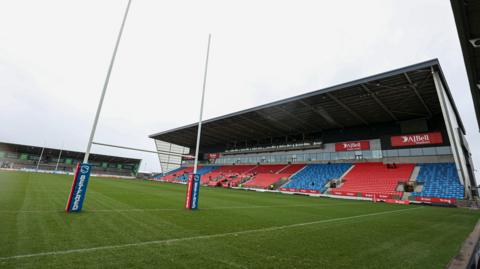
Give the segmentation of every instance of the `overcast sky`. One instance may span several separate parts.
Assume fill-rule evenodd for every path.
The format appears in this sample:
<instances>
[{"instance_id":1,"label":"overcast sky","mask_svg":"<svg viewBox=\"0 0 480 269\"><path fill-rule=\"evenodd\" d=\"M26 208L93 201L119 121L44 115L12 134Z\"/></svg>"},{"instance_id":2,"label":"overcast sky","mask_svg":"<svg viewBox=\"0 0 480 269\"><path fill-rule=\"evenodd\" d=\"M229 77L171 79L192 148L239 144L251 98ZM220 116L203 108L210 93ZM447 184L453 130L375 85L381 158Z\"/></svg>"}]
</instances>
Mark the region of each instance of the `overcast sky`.
<instances>
[{"instance_id":1,"label":"overcast sky","mask_svg":"<svg viewBox=\"0 0 480 269\"><path fill-rule=\"evenodd\" d=\"M476 166L480 167L480 137L476 123L463 60L449 0L406 0L293 1L176 1L133 0L121 45L117 57L96 135L95 141L154 150L154 143L147 135L197 121L208 32L213 34L205 107L205 119L217 116L435 58L439 59L467 129L467 133ZM81 1L51 0L1 0L0 5L0 136L0 141L70 149L84 151L125 6L126 0L85 0ZM144 159L141 171L160 171L158 159L155 155L93 146L93 152L140 158Z\"/></svg>"}]
</instances>

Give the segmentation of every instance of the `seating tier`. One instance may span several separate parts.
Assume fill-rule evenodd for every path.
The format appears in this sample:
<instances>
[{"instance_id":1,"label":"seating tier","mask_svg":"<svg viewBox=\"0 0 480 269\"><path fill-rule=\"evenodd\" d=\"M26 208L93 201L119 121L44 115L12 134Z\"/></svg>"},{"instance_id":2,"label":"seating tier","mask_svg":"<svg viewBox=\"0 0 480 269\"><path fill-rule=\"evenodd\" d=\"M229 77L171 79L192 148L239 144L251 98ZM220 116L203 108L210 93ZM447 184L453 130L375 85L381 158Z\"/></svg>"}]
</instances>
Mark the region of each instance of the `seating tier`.
<instances>
[{"instance_id":1,"label":"seating tier","mask_svg":"<svg viewBox=\"0 0 480 269\"><path fill-rule=\"evenodd\" d=\"M399 164L395 165L395 168L390 168L386 165L382 163L358 163L343 177L344 183L340 187L335 189L336 191L360 193L361 194L372 194L394 196L400 197L404 193L396 191L396 188L399 182L405 182L409 180L415 166L414 164Z\"/></svg>"},{"instance_id":2,"label":"seating tier","mask_svg":"<svg viewBox=\"0 0 480 269\"><path fill-rule=\"evenodd\" d=\"M421 192L412 192L413 196L429 197L444 198L449 198L464 199L464 188L460 181L455 164L451 163L430 163L428 164L419 164L420 170L416 180L420 183L423 183L423 188Z\"/></svg>"},{"instance_id":3,"label":"seating tier","mask_svg":"<svg viewBox=\"0 0 480 269\"><path fill-rule=\"evenodd\" d=\"M339 178L350 168L351 164L309 164L302 170L292 177L290 182L283 186L283 188L289 188L309 190L317 190L323 192L326 190L325 185L330 180Z\"/></svg>"}]
</instances>

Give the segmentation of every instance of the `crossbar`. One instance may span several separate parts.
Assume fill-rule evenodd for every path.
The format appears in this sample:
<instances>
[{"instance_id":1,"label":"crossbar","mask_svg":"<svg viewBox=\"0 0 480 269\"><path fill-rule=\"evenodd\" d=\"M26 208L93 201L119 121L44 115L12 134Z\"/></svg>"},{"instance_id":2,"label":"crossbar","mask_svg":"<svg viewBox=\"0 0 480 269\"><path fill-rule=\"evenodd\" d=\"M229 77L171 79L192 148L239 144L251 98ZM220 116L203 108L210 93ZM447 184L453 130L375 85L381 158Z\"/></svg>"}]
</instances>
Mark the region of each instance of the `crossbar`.
<instances>
[{"instance_id":1,"label":"crossbar","mask_svg":"<svg viewBox=\"0 0 480 269\"><path fill-rule=\"evenodd\" d=\"M190 155L185 155L171 152L167 151L160 150L156 151L151 150L141 149L129 147L115 145L97 142L93 142L91 143L97 145L101 146L118 148L136 151L151 153L158 154L162 154L178 156L183 157L193 157Z\"/></svg>"}]
</instances>

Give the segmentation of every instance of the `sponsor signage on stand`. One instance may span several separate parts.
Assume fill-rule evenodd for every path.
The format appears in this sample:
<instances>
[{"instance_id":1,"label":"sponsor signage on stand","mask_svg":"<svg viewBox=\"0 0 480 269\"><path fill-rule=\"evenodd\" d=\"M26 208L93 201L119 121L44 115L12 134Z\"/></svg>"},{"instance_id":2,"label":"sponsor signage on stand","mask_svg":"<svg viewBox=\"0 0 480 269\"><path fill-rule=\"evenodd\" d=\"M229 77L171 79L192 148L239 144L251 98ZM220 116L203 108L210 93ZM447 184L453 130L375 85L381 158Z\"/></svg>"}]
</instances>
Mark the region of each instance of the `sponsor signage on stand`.
<instances>
[{"instance_id":1,"label":"sponsor signage on stand","mask_svg":"<svg viewBox=\"0 0 480 269\"><path fill-rule=\"evenodd\" d=\"M221 154L219 153L207 153L206 156L207 154L207 159L217 159L221 157Z\"/></svg>"},{"instance_id":2,"label":"sponsor signage on stand","mask_svg":"<svg viewBox=\"0 0 480 269\"><path fill-rule=\"evenodd\" d=\"M410 146L424 145L437 144L442 144L443 142L442 134L439 132L433 132L429 133L424 133L404 135L394 136L391 137L391 145L395 147Z\"/></svg>"},{"instance_id":3,"label":"sponsor signage on stand","mask_svg":"<svg viewBox=\"0 0 480 269\"><path fill-rule=\"evenodd\" d=\"M335 151L350 151L365 150L369 150L370 148L370 142L367 140L363 141L352 141L336 143L335 146Z\"/></svg>"},{"instance_id":4,"label":"sponsor signage on stand","mask_svg":"<svg viewBox=\"0 0 480 269\"><path fill-rule=\"evenodd\" d=\"M439 203L454 204L456 203L456 199L452 198L444 198L426 197L422 197L418 196L414 198L416 199L414 200L418 201L432 203Z\"/></svg>"}]
</instances>

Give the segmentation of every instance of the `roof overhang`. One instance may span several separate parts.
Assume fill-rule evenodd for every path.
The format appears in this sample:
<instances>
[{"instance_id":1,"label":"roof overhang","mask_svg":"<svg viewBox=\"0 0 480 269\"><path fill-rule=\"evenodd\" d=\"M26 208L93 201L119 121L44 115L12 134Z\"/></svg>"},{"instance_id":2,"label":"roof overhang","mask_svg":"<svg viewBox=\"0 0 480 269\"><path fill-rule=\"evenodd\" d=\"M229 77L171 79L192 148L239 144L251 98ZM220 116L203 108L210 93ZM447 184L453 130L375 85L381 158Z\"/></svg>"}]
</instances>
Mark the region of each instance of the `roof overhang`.
<instances>
[{"instance_id":1,"label":"roof overhang","mask_svg":"<svg viewBox=\"0 0 480 269\"><path fill-rule=\"evenodd\" d=\"M3 142L0 142L0 151L5 150L14 149L19 153L36 154L40 154L43 148L40 146L36 146L19 144ZM110 155L98 154L92 153L90 156L90 162L101 162L124 163L140 163L141 159L112 156ZM49 148L45 147L44 150L44 156L59 156L61 152L62 158L66 158L83 159L85 153L83 152L73 151L66 149Z\"/></svg>"},{"instance_id":2,"label":"roof overhang","mask_svg":"<svg viewBox=\"0 0 480 269\"><path fill-rule=\"evenodd\" d=\"M480 128L480 1L476 0L451 0L451 3L462 50L470 87L479 128Z\"/></svg>"},{"instance_id":3,"label":"roof overhang","mask_svg":"<svg viewBox=\"0 0 480 269\"><path fill-rule=\"evenodd\" d=\"M460 128L465 131L442 71L438 59L424 62L376 75L300 95L274 102L203 121L202 126L202 148L231 144L234 140L239 142L310 133L320 133L325 130L347 128L357 126L365 126L423 118L429 118L442 114L433 78L432 71L437 71L442 79L448 97L459 122ZM189 125L150 135L151 138L191 148L195 146L198 122Z\"/></svg>"}]
</instances>

